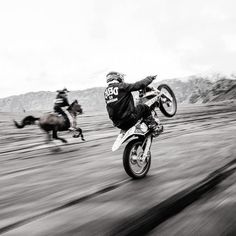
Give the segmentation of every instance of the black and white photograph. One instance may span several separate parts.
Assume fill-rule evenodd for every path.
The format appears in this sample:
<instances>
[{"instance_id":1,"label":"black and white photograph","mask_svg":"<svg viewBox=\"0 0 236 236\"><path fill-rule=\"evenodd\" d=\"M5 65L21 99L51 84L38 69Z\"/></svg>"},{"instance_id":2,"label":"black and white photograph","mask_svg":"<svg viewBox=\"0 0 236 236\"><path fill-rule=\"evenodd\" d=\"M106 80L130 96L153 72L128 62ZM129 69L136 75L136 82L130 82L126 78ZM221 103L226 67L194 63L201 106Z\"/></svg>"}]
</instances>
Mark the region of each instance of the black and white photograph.
<instances>
[{"instance_id":1,"label":"black and white photograph","mask_svg":"<svg viewBox=\"0 0 236 236\"><path fill-rule=\"evenodd\" d=\"M45 0L0 0L0 236L192 236L236 236L236 3L232 0Z\"/></svg>"}]
</instances>

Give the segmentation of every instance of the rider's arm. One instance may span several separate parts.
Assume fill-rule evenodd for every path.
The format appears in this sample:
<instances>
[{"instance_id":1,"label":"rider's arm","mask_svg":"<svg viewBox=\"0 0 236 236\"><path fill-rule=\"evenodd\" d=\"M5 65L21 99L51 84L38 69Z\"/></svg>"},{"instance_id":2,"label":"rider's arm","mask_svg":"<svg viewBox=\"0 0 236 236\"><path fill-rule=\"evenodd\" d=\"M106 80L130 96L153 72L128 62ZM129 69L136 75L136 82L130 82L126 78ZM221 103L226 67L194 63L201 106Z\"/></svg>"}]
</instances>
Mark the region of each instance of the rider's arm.
<instances>
[{"instance_id":1,"label":"rider's arm","mask_svg":"<svg viewBox=\"0 0 236 236\"><path fill-rule=\"evenodd\" d=\"M154 77L149 76L144 79L136 82L132 84L127 83L123 83L121 87L122 88L127 91L133 92L131 91L138 91L138 90L146 88L154 79Z\"/></svg>"},{"instance_id":2,"label":"rider's arm","mask_svg":"<svg viewBox=\"0 0 236 236\"><path fill-rule=\"evenodd\" d=\"M67 98L65 97L63 100L64 107L65 106L69 106L69 102Z\"/></svg>"}]
</instances>

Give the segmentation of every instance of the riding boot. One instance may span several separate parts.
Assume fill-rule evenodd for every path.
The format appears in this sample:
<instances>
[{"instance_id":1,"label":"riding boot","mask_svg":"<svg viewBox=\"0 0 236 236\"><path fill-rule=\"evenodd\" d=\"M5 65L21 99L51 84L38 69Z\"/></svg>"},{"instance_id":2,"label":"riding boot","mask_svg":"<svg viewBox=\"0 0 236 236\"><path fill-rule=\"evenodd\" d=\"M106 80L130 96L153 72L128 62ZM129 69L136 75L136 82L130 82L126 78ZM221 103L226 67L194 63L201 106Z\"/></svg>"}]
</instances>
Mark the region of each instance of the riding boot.
<instances>
[{"instance_id":1,"label":"riding boot","mask_svg":"<svg viewBox=\"0 0 236 236\"><path fill-rule=\"evenodd\" d=\"M147 125L148 125L149 129L155 132L155 134L161 134L159 133L163 132L163 125L159 123L159 121L155 119L151 114L150 116L149 116L144 120Z\"/></svg>"}]
</instances>

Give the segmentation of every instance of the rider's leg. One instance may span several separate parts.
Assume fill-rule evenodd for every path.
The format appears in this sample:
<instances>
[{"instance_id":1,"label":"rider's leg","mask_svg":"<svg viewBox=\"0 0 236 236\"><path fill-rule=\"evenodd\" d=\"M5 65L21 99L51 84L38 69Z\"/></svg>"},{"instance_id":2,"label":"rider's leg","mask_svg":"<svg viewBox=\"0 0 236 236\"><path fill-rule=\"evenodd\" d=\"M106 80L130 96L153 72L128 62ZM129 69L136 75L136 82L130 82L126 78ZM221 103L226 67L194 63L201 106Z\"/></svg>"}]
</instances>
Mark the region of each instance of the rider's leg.
<instances>
[{"instance_id":1,"label":"rider's leg","mask_svg":"<svg viewBox=\"0 0 236 236\"><path fill-rule=\"evenodd\" d=\"M149 128L157 132L161 132L163 131L163 127L157 120L156 121L152 115L151 110L146 104L138 104L136 108L136 113L137 119L139 119L144 118L144 119L147 124Z\"/></svg>"},{"instance_id":2,"label":"rider's leg","mask_svg":"<svg viewBox=\"0 0 236 236\"><path fill-rule=\"evenodd\" d=\"M136 108L136 117L138 120L142 118L146 119L147 117L151 116L151 111L149 107L145 104L138 104Z\"/></svg>"},{"instance_id":3,"label":"rider's leg","mask_svg":"<svg viewBox=\"0 0 236 236\"><path fill-rule=\"evenodd\" d=\"M54 111L57 113L62 115L65 121L67 127L70 127L70 122L66 114L60 106L54 106Z\"/></svg>"},{"instance_id":4,"label":"rider's leg","mask_svg":"<svg viewBox=\"0 0 236 236\"><path fill-rule=\"evenodd\" d=\"M54 111L55 112L59 114L61 114L61 110L62 110L60 106L56 105L53 107Z\"/></svg>"}]
</instances>

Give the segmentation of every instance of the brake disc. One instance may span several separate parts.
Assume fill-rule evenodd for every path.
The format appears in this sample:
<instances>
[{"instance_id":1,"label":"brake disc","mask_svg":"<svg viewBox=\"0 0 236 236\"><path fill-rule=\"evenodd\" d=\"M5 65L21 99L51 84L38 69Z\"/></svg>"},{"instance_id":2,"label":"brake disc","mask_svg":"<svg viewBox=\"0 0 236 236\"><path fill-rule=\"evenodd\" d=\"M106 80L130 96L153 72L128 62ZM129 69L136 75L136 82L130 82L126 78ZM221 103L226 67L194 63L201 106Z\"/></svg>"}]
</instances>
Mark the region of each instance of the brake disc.
<instances>
[{"instance_id":1,"label":"brake disc","mask_svg":"<svg viewBox=\"0 0 236 236\"><path fill-rule=\"evenodd\" d=\"M137 163L139 167L141 167L146 164L146 161L143 161L142 157L143 159L143 153L145 152L140 152L137 157Z\"/></svg>"}]
</instances>

